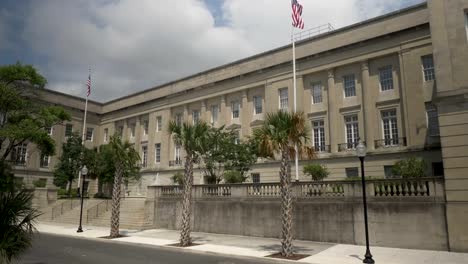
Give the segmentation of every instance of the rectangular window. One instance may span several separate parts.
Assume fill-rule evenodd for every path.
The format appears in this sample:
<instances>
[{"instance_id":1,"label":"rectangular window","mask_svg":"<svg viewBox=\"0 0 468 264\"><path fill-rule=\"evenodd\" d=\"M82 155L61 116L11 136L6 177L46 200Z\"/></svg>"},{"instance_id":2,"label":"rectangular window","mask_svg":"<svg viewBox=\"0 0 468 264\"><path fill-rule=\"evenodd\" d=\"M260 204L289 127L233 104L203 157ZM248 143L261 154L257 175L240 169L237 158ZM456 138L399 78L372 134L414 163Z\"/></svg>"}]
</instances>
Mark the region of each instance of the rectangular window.
<instances>
[{"instance_id":1,"label":"rectangular window","mask_svg":"<svg viewBox=\"0 0 468 264\"><path fill-rule=\"evenodd\" d=\"M319 120L317 121L312 121L313 133L313 143L315 151L320 152L326 151L325 150L325 139L324 122L323 120Z\"/></svg>"},{"instance_id":2,"label":"rectangular window","mask_svg":"<svg viewBox=\"0 0 468 264\"><path fill-rule=\"evenodd\" d=\"M73 125L71 124L66 124L65 131L65 135L66 137L70 137L72 135L73 131Z\"/></svg>"},{"instance_id":3,"label":"rectangular window","mask_svg":"<svg viewBox=\"0 0 468 264\"><path fill-rule=\"evenodd\" d=\"M322 87L321 83L314 83L316 84L312 84L312 104L315 104L322 103Z\"/></svg>"},{"instance_id":4,"label":"rectangular window","mask_svg":"<svg viewBox=\"0 0 468 264\"><path fill-rule=\"evenodd\" d=\"M444 169L443 162L433 162L432 165L433 176L444 176Z\"/></svg>"},{"instance_id":5,"label":"rectangular window","mask_svg":"<svg viewBox=\"0 0 468 264\"><path fill-rule=\"evenodd\" d=\"M26 164L27 154L27 143L23 143L14 148L11 153L11 159L14 164L22 166Z\"/></svg>"},{"instance_id":6,"label":"rectangular window","mask_svg":"<svg viewBox=\"0 0 468 264\"><path fill-rule=\"evenodd\" d=\"M182 126L183 114L181 113L177 113L175 117L175 120L176 124L180 126L181 124Z\"/></svg>"},{"instance_id":7,"label":"rectangular window","mask_svg":"<svg viewBox=\"0 0 468 264\"><path fill-rule=\"evenodd\" d=\"M53 134L53 127L52 126L48 126L44 128L46 129L45 130L48 134L48 135L52 136Z\"/></svg>"},{"instance_id":8,"label":"rectangular window","mask_svg":"<svg viewBox=\"0 0 468 264\"><path fill-rule=\"evenodd\" d=\"M129 128L130 130L130 138L134 138L135 136L135 124L131 124Z\"/></svg>"},{"instance_id":9,"label":"rectangular window","mask_svg":"<svg viewBox=\"0 0 468 264\"><path fill-rule=\"evenodd\" d=\"M144 135L148 135L148 130L149 124L148 120L144 120L143 123L143 133Z\"/></svg>"},{"instance_id":10,"label":"rectangular window","mask_svg":"<svg viewBox=\"0 0 468 264\"><path fill-rule=\"evenodd\" d=\"M439 126L438 116L438 112L434 104L426 103L427 124L427 125L428 133L429 136L438 136L440 135Z\"/></svg>"},{"instance_id":11,"label":"rectangular window","mask_svg":"<svg viewBox=\"0 0 468 264\"><path fill-rule=\"evenodd\" d=\"M393 75L392 66L385 66L387 67L380 68L379 71L379 78L381 91L385 91L392 90L394 89L393 84Z\"/></svg>"},{"instance_id":12,"label":"rectangular window","mask_svg":"<svg viewBox=\"0 0 468 264\"><path fill-rule=\"evenodd\" d=\"M346 177L350 178L354 178L359 177L359 171L357 167L353 167L351 168L345 168L346 176Z\"/></svg>"},{"instance_id":13,"label":"rectangular window","mask_svg":"<svg viewBox=\"0 0 468 264\"><path fill-rule=\"evenodd\" d=\"M181 163L181 149L180 145L176 145L175 148L175 161L176 165L180 165Z\"/></svg>"},{"instance_id":14,"label":"rectangular window","mask_svg":"<svg viewBox=\"0 0 468 264\"><path fill-rule=\"evenodd\" d=\"M142 167L145 168L147 167L148 163L147 164L148 158L148 154L147 150L148 150L147 146L142 146Z\"/></svg>"},{"instance_id":15,"label":"rectangular window","mask_svg":"<svg viewBox=\"0 0 468 264\"><path fill-rule=\"evenodd\" d=\"M123 136L124 128L123 126L119 126L118 129L118 135L122 137Z\"/></svg>"},{"instance_id":16,"label":"rectangular window","mask_svg":"<svg viewBox=\"0 0 468 264\"><path fill-rule=\"evenodd\" d=\"M200 119L200 111L196 110L193 110L192 113L192 118L193 124L195 124L199 123Z\"/></svg>"},{"instance_id":17,"label":"rectangular window","mask_svg":"<svg viewBox=\"0 0 468 264\"><path fill-rule=\"evenodd\" d=\"M260 174L258 173L253 173L251 174L252 180L252 181L255 185L256 184L260 183Z\"/></svg>"},{"instance_id":18,"label":"rectangular window","mask_svg":"<svg viewBox=\"0 0 468 264\"><path fill-rule=\"evenodd\" d=\"M238 101L234 101L231 103L232 113L232 119L234 119L239 118L240 114L240 103Z\"/></svg>"},{"instance_id":19,"label":"rectangular window","mask_svg":"<svg viewBox=\"0 0 468 264\"><path fill-rule=\"evenodd\" d=\"M390 178L394 178L399 175L394 175L393 172L393 166L391 165L387 166L384 166L384 172L385 178L390 179Z\"/></svg>"},{"instance_id":20,"label":"rectangular window","mask_svg":"<svg viewBox=\"0 0 468 264\"><path fill-rule=\"evenodd\" d=\"M161 161L161 143L157 143L156 145L155 143L155 161L156 163L160 163Z\"/></svg>"},{"instance_id":21,"label":"rectangular window","mask_svg":"<svg viewBox=\"0 0 468 264\"><path fill-rule=\"evenodd\" d=\"M355 149L358 143L359 139L359 131L358 116L356 115L351 115L349 116L345 116L345 123L346 137L347 149Z\"/></svg>"},{"instance_id":22,"label":"rectangular window","mask_svg":"<svg viewBox=\"0 0 468 264\"><path fill-rule=\"evenodd\" d=\"M40 162L40 166L41 168L45 168L49 167L50 159L51 158L47 155L45 155L41 154Z\"/></svg>"},{"instance_id":23,"label":"rectangular window","mask_svg":"<svg viewBox=\"0 0 468 264\"><path fill-rule=\"evenodd\" d=\"M345 97L351 97L356 96L355 77L355 75L353 74L351 75L347 75L343 77L344 85L344 89Z\"/></svg>"},{"instance_id":24,"label":"rectangular window","mask_svg":"<svg viewBox=\"0 0 468 264\"><path fill-rule=\"evenodd\" d=\"M399 141L399 135L397 121L397 114L396 109L392 109L392 110L381 111L382 119L383 132L384 140L384 144L385 146L389 146L398 145Z\"/></svg>"},{"instance_id":25,"label":"rectangular window","mask_svg":"<svg viewBox=\"0 0 468 264\"><path fill-rule=\"evenodd\" d=\"M260 96L255 96L253 97L254 109L254 114L261 114L263 112L262 101L262 97Z\"/></svg>"},{"instance_id":26,"label":"rectangular window","mask_svg":"<svg viewBox=\"0 0 468 264\"><path fill-rule=\"evenodd\" d=\"M163 127L162 120L162 116L157 116L156 119L156 132L161 132L162 130L162 125Z\"/></svg>"},{"instance_id":27,"label":"rectangular window","mask_svg":"<svg viewBox=\"0 0 468 264\"><path fill-rule=\"evenodd\" d=\"M279 90L279 109L282 110L288 110L288 89L286 88L284 88Z\"/></svg>"},{"instance_id":28,"label":"rectangular window","mask_svg":"<svg viewBox=\"0 0 468 264\"><path fill-rule=\"evenodd\" d=\"M86 141L93 141L93 136L94 128L89 128L89 126L86 130Z\"/></svg>"},{"instance_id":29,"label":"rectangular window","mask_svg":"<svg viewBox=\"0 0 468 264\"><path fill-rule=\"evenodd\" d=\"M211 108L211 123L214 124L218 121L219 106L217 105L212 105Z\"/></svg>"},{"instance_id":30,"label":"rectangular window","mask_svg":"<svg viewBox=\"0 0 468 264\"><path fill-rule=\"evenodd\" d=\"M426 55L421 58L422 60L423 72L425 81L430 81L435 80L435 73L434 66L433 55Z\"/></svg>"},{"instance_id":31,"label":"rectangular window","mask_svg":"<svg viewBox=\"0 0 468 264\"><path fill-rule=\"evenodd\" d=\"M104 142L108 142L108 128L105 128L104 131L104 139L103 137Z\"/></svg>"}]
</instances>

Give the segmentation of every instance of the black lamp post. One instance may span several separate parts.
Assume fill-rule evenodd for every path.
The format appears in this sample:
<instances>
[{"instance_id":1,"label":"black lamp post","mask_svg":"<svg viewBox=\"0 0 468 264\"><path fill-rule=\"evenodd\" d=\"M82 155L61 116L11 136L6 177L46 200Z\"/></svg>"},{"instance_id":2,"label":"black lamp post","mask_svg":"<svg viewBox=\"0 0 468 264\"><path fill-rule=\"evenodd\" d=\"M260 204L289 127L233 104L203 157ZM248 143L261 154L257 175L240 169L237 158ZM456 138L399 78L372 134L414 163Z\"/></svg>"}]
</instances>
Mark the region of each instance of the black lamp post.
<instances>
[{"instance_id":1,"label":"black lamp post","mask_svg":"<svg viewBox=\"0 0 468 264\"><path fill-rule=\"evenodd\" d=\"M361 141L356 148L356 153L360 160L361 166L362 191L363 197L364 218L365 224L366 251L365 256L363 263L375 263L370 252L369 244L368 225L367 205L366 190L365 174L364 169L364 161L366 154L366 147L362 141Z\"/></svg>"},{"instance_id":2,"label":"black lamp post","mask_svg":"<svg viewBox=\"0 0 468 264\"><path fill-rule=\"evenodd\" d=\"M79 226L77 232L79 233L83 232L82 225L82 220L83 206L84 192L85 176L87 175L88 171L86 165L84 165L81 171L82 176L81 193L81 202L80 217Z\"/></svg>"}]
</instances>

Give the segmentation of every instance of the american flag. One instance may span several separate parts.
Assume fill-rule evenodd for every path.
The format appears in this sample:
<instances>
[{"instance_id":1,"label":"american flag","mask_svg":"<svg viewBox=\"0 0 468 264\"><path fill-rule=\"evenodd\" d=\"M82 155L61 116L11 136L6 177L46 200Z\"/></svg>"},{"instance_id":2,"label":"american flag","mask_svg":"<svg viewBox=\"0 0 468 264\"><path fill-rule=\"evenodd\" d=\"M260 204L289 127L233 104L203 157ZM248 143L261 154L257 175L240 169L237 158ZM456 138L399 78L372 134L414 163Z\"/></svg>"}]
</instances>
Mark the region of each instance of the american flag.
<instances>
[{"instance_id":1,"label":"american flag","mask_svg":"<svg viewBox=\"0 0 468 264\"><path fill-rule=\"evenodd\" d=\"M88 79L86 83L87 89L87 96L88 98L91 93L91 77L89 73Z\"/></svg>"},{"instance_id":2,"label":"american flag","mask_svg":"<svg viewBox=\"0 0 468 264\"><path fill-rule=\"evenodd\" d=\"M292 25L295 27L302 29L304 28L304 23L301 17L302 13L302 5L299 4L297 0L293 0L291 1L292 5Z\"/></svg>"}]
</instances>

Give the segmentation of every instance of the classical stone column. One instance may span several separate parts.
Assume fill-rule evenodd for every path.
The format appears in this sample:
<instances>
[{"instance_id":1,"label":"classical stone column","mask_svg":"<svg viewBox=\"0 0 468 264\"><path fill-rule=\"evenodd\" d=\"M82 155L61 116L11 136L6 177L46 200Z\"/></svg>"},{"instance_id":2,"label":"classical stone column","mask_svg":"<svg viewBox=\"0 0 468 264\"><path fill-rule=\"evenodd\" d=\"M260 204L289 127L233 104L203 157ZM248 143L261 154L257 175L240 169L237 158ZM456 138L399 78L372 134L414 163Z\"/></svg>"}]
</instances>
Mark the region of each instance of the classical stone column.
<instances>
[{"instance_id":1,"label":"classical stone column","mask_svg":"<svg viewBox=\"0 0 468 264\"><path fill-rule=\"evenodd\" d=\"M190 121L189 119L188 104L186 104L184 105L183 114L183 119L185 122L189 122Z\"/></svg>"},{"instance_id":2,"label":"classical stone column","mask_svg":"<svg viewBox=\"0 0 468 264\"><path fill-rule=\"evenodd\" d=\"M218 122L220 126L227 124L228 124L228 119L226 103L226 96L224 95L222 95L220 101L220 112L218 118Z\"/></svg>"},{"instance_id":3,"label":"classical stone column","mask_svg":"<svg viewBox=\"0 0 468 264\"><path fill-rule=\"evenodd\" d=\"M337 138L338 136L337 125L338 115L338 111L336 103L336 97L335 82L334 69L328 69L328 93L327 91L328 98L328 112L329 136L329 140L328 145L330 143L331 153L338 153L338 144L340 143Z\"/></svg>"},{"instance_id":4,"label":"classical stone column","mask_svg":"<svg viewBox=\"0 0 468 264\"><path fill-rule=\"evenodd\" d=\"M370 85L370 81L369 68L368 61L363 61L361 65L362 76L361 87L361 106L363 119L363 123L364 133L360 135L361 139L366 141L367 150L374 150L374 132L373 128L375 124L373 124L371 116L372 117L374 112L375 106L372 105L372 101L373 95Z\"/></svg>"},{"instance_id":5,"label":"classical stone column","mask_svg":"<svg viewBox=\"0 0 468 264\"><path fill-rule=\"evenodd\" d=\"M300 112L300 111L304 111L304 80L302 75L297 75L296 78L296 90L297 88L296 94L297 98L296 99L297 107L297 111Z\"/></svg>"},{"instance_id":6,"label":"classical stone column","mask_svg":"<svg viewBox=\"0 0 468 264\"><path fill-rule=\"evenodd\" d=\"M241 113L240 117L241 133L241 137L249 134L249 123L251 119L252 114L253 114L248 104L248 95L247 90L243 90L241 96Z\"/></svg>"},{"instance_id":7,"label":"classical stone column","mask_svg":"<svg viewBox=\"0 0 468 264\"><path fill-rule=\"evenodd\" d=\"M208 123L209 122L207 108L206 104L206 100L202 100L201 102L200 119L203 121Z\"/></svg>"}]
</instances>

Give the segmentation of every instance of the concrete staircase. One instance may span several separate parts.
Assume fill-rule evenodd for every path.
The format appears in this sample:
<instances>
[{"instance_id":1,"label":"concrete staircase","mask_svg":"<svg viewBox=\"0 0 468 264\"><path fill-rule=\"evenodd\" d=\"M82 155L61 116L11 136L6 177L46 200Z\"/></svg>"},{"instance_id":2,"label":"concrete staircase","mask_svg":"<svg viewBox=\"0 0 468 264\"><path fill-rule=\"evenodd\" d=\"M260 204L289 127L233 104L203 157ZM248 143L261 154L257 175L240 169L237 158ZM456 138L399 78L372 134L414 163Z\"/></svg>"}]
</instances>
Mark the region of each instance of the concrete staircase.
<instances>
[{"instance_id":1,"label":"concrete staircase","mask_svg":"<svg viewBox=\"0 0 468 264\"><path fill-rule=\"evenodd\" d=\"M60 200L48 207L39 209L43 214L38 220L42 222L73 224L78 225L80 213L80 204L79 200L73 200L73 203L69 200ZM120 212L120 228L133 229L139 230L144 229L146 225L145 214L145 198L130 198L122 198ZM85 199L83 206L83 225L110 227L110 223L112 204L112 200L90 199ZM52 217L52 211L55 210L54 217ZM88 213L90 214L88 218Z\"/></svg>"},{"instance_id":2,"label":"concrete staircase","mask_svg":"<svg viewBox=\"0 0 468 264\"><path fill-rule=\"evenodd\" d=\"M125 198L121 200L120 217L120 227L127 229L133 229L140 230L145 228L146 221L145 218L145 198ZM109 206L109 210L101 214L96 218L90 219L89 225L98 226L110 226L111 210L111 206Z\"/></svg>"}]
</instances>

